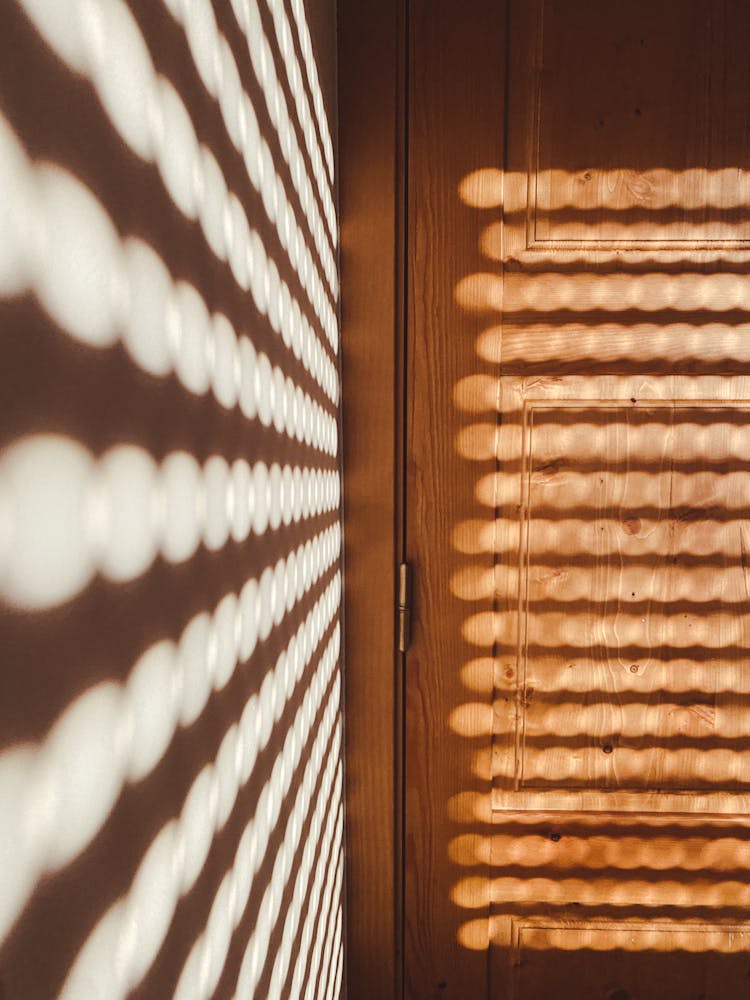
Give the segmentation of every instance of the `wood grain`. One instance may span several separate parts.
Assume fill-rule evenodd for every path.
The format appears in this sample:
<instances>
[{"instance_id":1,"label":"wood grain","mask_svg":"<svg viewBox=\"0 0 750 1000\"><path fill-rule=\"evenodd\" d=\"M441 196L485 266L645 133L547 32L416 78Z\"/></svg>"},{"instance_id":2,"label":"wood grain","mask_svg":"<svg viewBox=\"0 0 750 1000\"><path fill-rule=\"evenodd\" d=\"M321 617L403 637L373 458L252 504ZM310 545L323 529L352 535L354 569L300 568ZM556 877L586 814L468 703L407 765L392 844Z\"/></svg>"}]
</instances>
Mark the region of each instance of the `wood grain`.
<instances>
[{"instance_id":1,"label":"wood grain","mask_svg":"<svg viewBox=\"0 0 750 1000\"><path fill-rule=\"evenodd\" d=\"M513 996L521 1000L538 997L573 996L584 998L610 997L614 1000L636 997L640 1000L659 1000L663 997L666 978L673 994L686 997L711 996L712 986L720 980L726 996L739 997L745 994L747 979L747 949L750 942L746 926L701 925L698 932L705 941L706 951L695 951L696 931L661 923L609 923L589 924L519 921L514 927L517 969Z\"/></svg>"},{"instance_id":2,"label":"wood grain","mask_svg":"<svg viewBox=\"0 0 750 1000\"><path fill-rule=\"evenodd\" d=\"M608 10L603 28L600 5L592 0L571 5L561 0L532 0L514 9L514 30L517 41L511 84L511 129L507 165L518 184L507 188L506 219L524 224L526 248L584 249L683 246L746 246L750 230L744 208L750 195L750 176L742 169L750 156L750 130L746 122L744 98L750 88L750 69L744 56L750 13L742 3L687 0L676 13L672 3L640 0Z\"/></svg>"},{"instance_id":3,"label":"wood grain","mask_svg":"<svg viewBox=\"0 0 750 1000\"><path fill-rule=\"evenodd\" d=\"M481 655L461 633L467 607L455 594L455 578L465 560L450 549L453 528L476 510L475 481L496 468L493 447L482 457L456 455L456 441L472 422L471 412L482 390L469 382L461 392L463 380L494 367L477 358L475 342L484 327L484 316L464 310L455 293L462 276L481 267L478 221L486 217L459 200L459 184L478 165L502 165L502 112L504 12L502 3L435 4L420 0L411 6L410 221L408 480L408 551L415 570L415 629L413 645L407 657L405 940L406 997L415 999L482 997L487 992L488 868L484 860L474 859L467 870L449 855L449 844L455 837L478 837L482 828L470 805L473 793L489 799L490 775L473 773L474 744L455 731L452 716L471 699L466 674L478 676L480 689L464 712L463 725L483 729L487 745L492 713L492 681ZM470 921L483 920L484 945L468 949L460 942ZM478 893L459 904L454 896L456 885L467 873L481 885ZM475 560L479 568L492 571L494 556L488 551Z\"/></svg>"},{"instance_id":4,"label":"wood grain","mask_svg":"<svg viewBox=\"0 0 750 1000\"><path fill-rule=\"evenodd\" d=\"M408 662L406 718L406 996L581 1000L705 997L739 1000L747 995L748 880L743 860L750 834L748 686L748 508L750 381L748 344L749 70L740 39L748 37L750 10L738 0L605 4L585 0L509 0L506 49L502 4L478 1L449 12L448 6L414 2L410 157L410 290L409 543L417 580L416 637Z\"/></svg>"},{"instance_id":5,"label":"wood grain","mask_svg":"<svg viewBox=\"0 0 750 1000\"><path fill-rule=\"evenodd\" d=\"M398 111L401 38L398 0L382 3L349 0L339 3L339 98L345 556L345 585L347 892L347 976L350 996L363 1000L380 1000L400 994L400 839L397 805L400 811L399 680L394 625L398 498L396 433L398 356L397 306L399 291L396 270L398 243ZM377 82L377 86L362 86L367 78Z\"/></svg>"},{"instance_id":6,"label":"wood grain","mask_svg":"<svg viewBox=\"0 0 750 1000\"><path fill-rule=\"evenodd\" d=\"M591 790L612 792L611 808L626 808L615 790L642 791L642 796L627 795L628 810L665 808L664 792L697 792L682 803L686 810L740 813L746 809L746 787L743 748L749 736L745 668L747 602L745 546L748 474L744 457L749 385L743 378L641 379L613 376L590 379L572 376L561 380L502 379L503 432L502 467L493 486L497 502L524 513L498 530L496 587L507 599L506 610L472 622L476 642L491 642L502 662L495 725L496 792L504 802L503 789ZM509 752L508 736L515 734L515 754Z\"/></svg>"}]
</instances>

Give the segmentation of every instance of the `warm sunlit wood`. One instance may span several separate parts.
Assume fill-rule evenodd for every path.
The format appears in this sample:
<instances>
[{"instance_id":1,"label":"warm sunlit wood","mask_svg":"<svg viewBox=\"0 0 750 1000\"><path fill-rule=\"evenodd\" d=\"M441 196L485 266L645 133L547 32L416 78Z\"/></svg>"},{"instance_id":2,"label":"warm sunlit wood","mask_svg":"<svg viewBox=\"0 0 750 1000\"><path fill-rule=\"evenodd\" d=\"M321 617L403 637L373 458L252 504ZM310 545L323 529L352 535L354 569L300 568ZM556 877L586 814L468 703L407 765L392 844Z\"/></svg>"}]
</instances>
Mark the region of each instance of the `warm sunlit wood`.
<instances>
[{"instance_id":1,"label":"warm sunlit wood","mask_svg":"<svg viewBox=\"0 0 750 1000\"><path fill-rule=\"evenodd\" d=\"M506 687L514 696L497 700L495 753L497 790L519 789L639 790L645 794L643 808L655 808L648 794L654 790L712 792L715 811L739 811L728 791L746 791L750 775L744 750L750 735L745 659L748 602L746 546L750 527L745 516L750 481L744 459L732 454L732 438L750 416L747 380L720 376L678 379L567 376L563 379L503 379L503 434L517 443L501 447L503 466L494 480L498 506L496 588L502 605L475 624L475 639L492 645L499 658L500 692ZM513 564L512 587L504 587L503 561ZM503 682L504 664L514 671L510 685ZM508 753L511 734L516 750Z\"/></svg>"},{"instance_id":2,"label":"warm sunlit wood","mask_svg":"<svg viewBox=\"0 0 750 1000\"><path fill-rule=\"evenodd\" d=\"M411 4L411 61L409 281L408 406L408 553L415 570L415 622L412 648L406 658L405 997L410 998L480 998L486 993L490 871L487 861L476 864L471 873L482 888L470 917L479 922L465 929L469 915L453 890L467 871L449 856L448 842L460 832L482 834L485 822L476 815L474 793L489 806L491 786L488 769L478 775L474 769L475 743L465 735L483 728L485 746L492 726L492 657L468 643L461 632L468 605L454 593L469 594L478 578L491 577L495 560L491 548L477 551L470 568L463 554L452 550L451 537L457 526L476 512L475 479L496 470L495 440L474 429L478 406L493 408L489 419L497 425L497 372L492 364L479 365L474 342L484 328L484 318L464 310L455 300L455 287L464 275L482 267L476 211L458 198L459 183L478 165L502 163L502 48L504 16L501 3L439 4L418 0ZM456 437L465 433L467 458L456 455ZM474 447L482 444L482 456L476 460ZM467 53L471 53L471 72L467 72ZM491 128L481 127L497 114Z\"/></svg>"},{"instance_id":3,"label":"warm sunlit wood","mask_svg":"<svg viewBox=\"0 0 750 1000\"><path fill-rule=\"evenodd\" d=\"M407 679L407 996L531 1000L742 1000L750 994L748 845L750 841L750 683L746 674L750 604L750 294L750 127L749 7L738 0L669 0L603 4L590 0L509 0L505 91L500 2L475 0L455 15L417 2L413 17L411 382L409 529L418 589L415 642Z\"/></svg>"}]
</instances>

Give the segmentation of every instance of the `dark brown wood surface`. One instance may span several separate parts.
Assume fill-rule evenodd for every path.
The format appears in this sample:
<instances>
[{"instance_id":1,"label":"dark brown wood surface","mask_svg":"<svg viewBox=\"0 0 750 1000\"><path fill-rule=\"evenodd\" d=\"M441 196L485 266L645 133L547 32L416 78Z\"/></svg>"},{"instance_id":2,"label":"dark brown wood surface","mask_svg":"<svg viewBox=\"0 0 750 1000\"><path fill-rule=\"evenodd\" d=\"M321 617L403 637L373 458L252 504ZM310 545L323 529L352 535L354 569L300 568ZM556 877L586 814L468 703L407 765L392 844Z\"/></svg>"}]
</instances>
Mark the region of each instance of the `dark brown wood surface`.
<instances>
[{"instance_id":1,"label":"dark brown wood surface","mask_svg":"<svg viewBox=\"0 0 750 1000\"><path fill-rule=\"evenodd\" d=\"M398 503L397 461L398 357L402 326L398 309L400 290L396 264L399 239L399 137L400 63L404 34L402 4L396 0L379 3L348 0L339 4L339 88L342 310L344 490L345 528L347 895L347 953L349 996L358 1000L381 1000L396 995L400 988L399 931L401 901L399 883L401 841L398 827L400 753L398 732L400 666L397 662L394 623Z\"/></svg>"}]
</instances>

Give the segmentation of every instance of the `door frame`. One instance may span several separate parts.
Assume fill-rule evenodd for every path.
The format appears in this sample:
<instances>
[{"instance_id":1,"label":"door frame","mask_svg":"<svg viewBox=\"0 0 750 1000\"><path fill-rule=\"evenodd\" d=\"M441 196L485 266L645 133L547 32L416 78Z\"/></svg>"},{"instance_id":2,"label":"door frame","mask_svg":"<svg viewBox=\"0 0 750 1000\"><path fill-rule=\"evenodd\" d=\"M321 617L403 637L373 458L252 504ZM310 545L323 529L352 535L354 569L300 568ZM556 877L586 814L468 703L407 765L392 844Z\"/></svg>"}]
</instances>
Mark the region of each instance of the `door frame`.
<instances>
[{"instance_id":1,"label":"door frame","mask_svg":"<svg viewBox=\"0 0 750 1000\"><path fill-rule=\"evenodd\" d=\"M398 566L405 552L404 485L404 396L406 355L406 224L408 0L338 0L338 108L342 377L342 436L344 499L344 664L346 828L346 982L358 1000L400 999L403 995L403 702L404 656L397 651L396 611Z\"/></svg>"}]
</instances>

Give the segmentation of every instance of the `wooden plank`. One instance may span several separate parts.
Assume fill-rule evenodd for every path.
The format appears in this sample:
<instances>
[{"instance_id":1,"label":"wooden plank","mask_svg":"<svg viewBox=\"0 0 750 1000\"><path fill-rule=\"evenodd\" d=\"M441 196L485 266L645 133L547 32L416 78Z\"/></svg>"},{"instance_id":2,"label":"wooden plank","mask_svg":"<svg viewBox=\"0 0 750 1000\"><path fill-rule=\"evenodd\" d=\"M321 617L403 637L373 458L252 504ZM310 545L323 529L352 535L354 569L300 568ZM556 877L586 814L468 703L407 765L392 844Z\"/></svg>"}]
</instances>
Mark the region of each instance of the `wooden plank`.
<instances>
[{"instance_id":1,"label":"wooden plank","mask_svg":"<svg viewBox=\"0 0 750 1000\"><path fill-rule=\"evenodd\" d=\"M396 804L400 802L399 695L394 623L399 504L397 475L399 284L396 265L399 240L399 110L404 16L400 0L344 0L339 5L339 98L343 395L344 500L345 518L347 901L347 977L351 995L363 1000L376 1000L399 995L401 975L399 966L401 846Z\"/></svg>"},{"instance_id":2,"label":"wooden plank","mask_svg":"<svg viewBox=\"0 0 750 1000\"><path fill-rule=\"evenodd\" d=\"M488 866L480 857L465 864L458 845L481 836L484 827L474 803L490 800L489 768L476 769L477 740L464 734L484 730L487 746L492 714L492 658L477 651L464 629L474 601L475 580L464 578L467 569L477 576L493 569L493 554L487 551L470 560L455 547L455 528L476 514L475 483L495 469L494 449L475 450L473 438L484 382L494 369L477 355L478 339L486 327L487 313L469 290L468 309L459 292L466 278L486 268L476 236L488 214L467 205L461 194L479 169L503 167L504 4L493 0L440 4L417 0L411 6L409 205L409 257L410 263L408 373L408 550L415 569L415 634L407 662L406 740L405 991L407 998L478 998L486 996L489 937ZM494 599L490 590L478 603L491 614ZM497 425L497 412L490 416L491 428Z\"/></svg>"}]
</instances>

